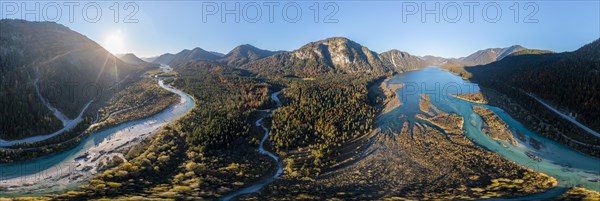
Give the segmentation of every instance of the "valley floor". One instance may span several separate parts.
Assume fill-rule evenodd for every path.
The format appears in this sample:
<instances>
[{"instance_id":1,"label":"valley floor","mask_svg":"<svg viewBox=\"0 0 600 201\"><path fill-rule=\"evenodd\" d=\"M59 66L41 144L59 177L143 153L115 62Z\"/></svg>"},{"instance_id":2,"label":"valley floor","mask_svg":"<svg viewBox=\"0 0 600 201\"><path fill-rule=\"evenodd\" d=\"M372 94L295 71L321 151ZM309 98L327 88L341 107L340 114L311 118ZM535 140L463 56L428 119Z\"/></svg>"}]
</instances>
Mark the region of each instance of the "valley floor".
<instances>
[{"instance_id":1,"label":"valley floor","mask_svg":"<svg viewBox=\"0 0 600 201\"><path fill-rule=\"evenodd\" d=\"M369 94L376 94L372 99L378 112L370 124L374 127L341 141L326 141L322 144L295 147L291 149L282 148L289 139L285 138L288 131L299 128L286 122L294 122L301 126L314 119L304 119L304 113L292 113L301 110L305 112L318 112L331 113L312 108L309 101L322 100L332 101L331 97L320 99L311 94L319 84L312 85L320 79L287 83L291 91L281 98L284 104L271 118L264 119L261 125L248 125L265 115L257 108L269 108L268 97L276 86L251 79L241 81L241 77L218 74L206 73L205 77L181 79L186 89L203 107L195 107L191 114L158 132L154 138L130 149L124 162L97 175L83 189L59 195L60 199L95 199L102 198L123 200L152 199L219 199L255 184L269 180L277 171L277 164L270 158L256 151L266 128L270 128L270 139L266 141L265 148L280 156L284 166L283 174L257 192L238 196L233 200L332 199L362 199L454 200L516 197L545 192L556 187L558 183L556 179L523 167L477 145L465 135L463 125L466 120L459 115L442 111L432 104L427 95L422 95L419 101L420 114L414 116L417 121L383 125L378 119L403 104L394 92L404 85L387 84L388 79L380 79L370 85ZM506 134L504 124L497 122L499 118L482 108L478 113L483 116L486 122L485 133L500 140L514 141ZM597 192L580 189L572 189L558 199L568 199L577 197L596 198ZM364 85L342 85L334 83L323 90L359 89ZM348 91L356 97L344 102L365 101L359 92ZM328 109L340 107L343 112L348 106L341 104L333 104L323 108ZM321 121L316 121L314 127L320 126ZM313 89L306 95L306 88ZM497 100L486 97L492 103ZM330 103L317 102L322 106ZM327 139L327 135L317 136Z\"/></svg>"},{"instance_id":2,"label":"valley floor","mask_svg":"<svg viewBox=\"0 0 600 201\"><path fill-rule=\"evenodd\" d=\"M464 121L459 117L454 117L450 114L441 112L433 107L438 115L425 118L429 123L416 123L412 129L406 121L403 125L400 133L382 131L376 128L376 134L360 145L367 147L354 158L359 159L317 176L308 178L293 177L288 174L284 174L281 179L270 185L260 194L254 194L246 197L241 200L266 199L282 199L293 195L297 199L323 199L330 198L353 199L381 199L385 198L420 199L478 199L494 197L508 197L521 196L545 191L557 185L556 180L543 174L532 172L475 145L461 133L461 128L454 126L463 125L453 121ZM428 124L430 123L445 128L441 131Z\"/></svg>"}]
</instances>

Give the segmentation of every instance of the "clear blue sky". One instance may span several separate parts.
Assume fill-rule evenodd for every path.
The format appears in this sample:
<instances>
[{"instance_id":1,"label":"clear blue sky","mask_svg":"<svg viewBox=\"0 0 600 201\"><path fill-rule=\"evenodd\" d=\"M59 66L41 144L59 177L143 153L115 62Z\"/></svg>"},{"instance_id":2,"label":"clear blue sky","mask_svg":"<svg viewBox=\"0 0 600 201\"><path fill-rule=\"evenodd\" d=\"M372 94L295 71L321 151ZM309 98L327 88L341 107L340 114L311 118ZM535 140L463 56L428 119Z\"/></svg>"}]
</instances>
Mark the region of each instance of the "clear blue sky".
<instances>
[{"instance_id":1,"label":"clear blue sky","mask_svg":"<svg viewBox=\"0 0 600 201\"><path fill-rule=\"evenodd\" d=\"M474 7L474 22L469 22L469 7L458 1L462 16L455 24L445 20L444 15L451 21L456 15L456 7L449 1L432 1L409 3L401 1L336 1L325 11L325 1L319 1L319 23L314 22L314 10L310 8L316 1L297 1L303 13L298 23L284 21L293 19L295 14L294 7L288 7L289 18L283 18L283 7L287 2L277 1L281 5L274 7L274 23L269 22L269 8L261 1L257 1L262 13L261 19L255 23L248 22L241 15L241 22L235 23L233 15L228 15L225 23L221 22L222 2L214 2L205 5L217 5L221 11L214 15L209 15L204 23L203 16L206 12L201 1L141 1L135 2L140 11L133 17L140 21L136 23L123 23L124 16L132 10L123 10L125 2L119 2L120 12L118 24L113 21L113 12L110 8L116 1L97 1L102 10L102 16L97 23L86 22L82 14L85 2L74 8L74 23L68 20L68 8L58 1L62 14L59 22L87 36L102 45L106 45L109 35L118 35L123 41L121 51L134 53L140 56L153 56L198 47L208 50L226 53L239 44L251 44L260 48L272 50L293 50L308 42L335 36L347 37L378 52L396 49L408 52L415 55L432 55L448 57L458 57L465 56L477 50L492 47L503 47L519 44L529 48L546 49L560 52L573 50L600 37L600 4L598 0L580 1L532 1L536 4L527 5L522 1L496 1L500 7L502 15L496 23L487 22L483 16L485 1ZM1 18L22 18L23 6L22 2L2 1ZM433 9L436 2L440 4L440 22L436 23L433 15L426 15L426 21L422 23L420 12L408 16L411 6L417 5L422 12L423 4L429 9ZM249 1L228 1L224 3L231 9L239 2L241 13L246 5L248 18L254 18L257 9L251 5ZM49 18L56 16L53 8L45 1L40 1L40 15ZM333 17L338 23L323 23L323 19L337 6L338 11ZM532 23L524 23L524 18L537 8L537 13L531 18L539 21ZM519 2L519 23L514 22L514 3ZM495 17L495 7L490 6L487 11L490 21ZM95 15L93 8L86 11L92 20ZM10 5L18 5L19 9L14 15ZM27 6L33 8L35 1L28 1ZM30 14L24 17L30 20L35 16ZM403 15L407 16L403 22Z\"/></svg>"}]
</instances>

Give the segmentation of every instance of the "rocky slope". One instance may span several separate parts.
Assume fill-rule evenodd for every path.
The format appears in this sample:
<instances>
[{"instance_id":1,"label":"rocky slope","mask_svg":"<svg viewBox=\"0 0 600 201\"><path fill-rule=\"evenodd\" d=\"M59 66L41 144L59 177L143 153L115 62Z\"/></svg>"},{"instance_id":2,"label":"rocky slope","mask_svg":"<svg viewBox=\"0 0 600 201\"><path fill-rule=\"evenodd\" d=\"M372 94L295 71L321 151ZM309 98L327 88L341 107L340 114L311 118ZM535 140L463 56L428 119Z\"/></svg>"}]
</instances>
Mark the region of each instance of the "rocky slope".
<instances>
[{"instance_id":1,"label":"rocky slope","mask_svg":"<svg viewBox=\"0 0 600 201\"><path fill-rule=\"evenodd\" d=\"M392 51L383 55L387 61L384 61L379 54L366 47L346 38L340 37L331 38L309 43L296 50L278 54L246 64L243 68L263 74L298 75L311 75L329 73L360 73L377 74L393 72L400 70L419 68L425 66L412 66L419 62L410 61L406 62L398 61L396 67L391 59L401 59L407 57L407 54L400 54L399 51Z\"/></svg>"},{"instance_id":2,"label":"rocky slope","mask_svg":"<svg viewBox=\"0 0 600 201\"><path fill-rule=\"evenodd\" d=\"M416 56L411 55L408 53L397 50L389 50L391 51L384 52L380 54L380 59L384 61L387 66L393 67L392 69L396 72L404 72L412 70L416 70L421 68L425 66L431 65L432 63L426 61Z\"/></svg>"}]
</instances>

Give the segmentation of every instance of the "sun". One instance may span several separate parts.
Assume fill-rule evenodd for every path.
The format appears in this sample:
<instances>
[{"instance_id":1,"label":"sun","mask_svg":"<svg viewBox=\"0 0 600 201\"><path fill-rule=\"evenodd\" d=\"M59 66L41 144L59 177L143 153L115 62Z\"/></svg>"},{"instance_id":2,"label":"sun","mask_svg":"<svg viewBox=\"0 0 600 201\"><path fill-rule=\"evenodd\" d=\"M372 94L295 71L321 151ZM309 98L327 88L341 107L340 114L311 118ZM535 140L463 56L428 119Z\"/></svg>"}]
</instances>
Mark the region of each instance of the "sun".
<instances>
[{"instance_id":1,"label":"sun","mask_svg":"<svg viewBox=\"0 0 600 201\"><path fill-rule=\"evenodd\" d=\"M124 53L125 49L125 46L123 38L120 32L116 32L110 34L105 37L104 43L103 45L105 49L113 54Z\"/></svg>"}]
</instances>

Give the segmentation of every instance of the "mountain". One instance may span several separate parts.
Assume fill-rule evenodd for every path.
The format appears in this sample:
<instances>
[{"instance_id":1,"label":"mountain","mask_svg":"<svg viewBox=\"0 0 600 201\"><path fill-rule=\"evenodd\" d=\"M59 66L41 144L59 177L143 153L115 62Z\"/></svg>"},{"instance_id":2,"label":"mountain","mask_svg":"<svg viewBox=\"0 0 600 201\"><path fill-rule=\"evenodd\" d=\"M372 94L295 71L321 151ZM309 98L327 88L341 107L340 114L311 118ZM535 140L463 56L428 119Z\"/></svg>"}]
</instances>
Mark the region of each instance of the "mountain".
<instances>
[{"instance_id":1,"label":"mountain","mask_svg":"<svg viewBox=\"0 0 600 201\"><path fill-rule=\"evenodd\" d=\"M309 43L296 50L289 52L284 52L251 62L241 68L264 74L297 75L301 76L328 73L363 73L376 74L397 71L402 67L395 67L389 59L395 54L389 53L388 61L383 61L377 53L351 40L341 37L335 37ZM411 64L414 62L406 62Z\"/></svg>"},{"instance_id":2,"label":"mountain","mask_svg":"<svg viewBox=\"0 0 600 201\"><path fill-rule=\"evenodd\" d=\"M515 45L510 47L504 48L490 48L478 51L466 57L462 57L457 59L453 58L447 59L442 58L430 57L425 60L432 62L438 62L444 60L439 67L444 70L446 70L459 75L465 79L472 77L471 73L466 70L465 71L465 67L470 67L480 65L484 65L500 61L505 58L512 56L532 54L540 54L553 53L552 51L531 49L528 49L518 45Z\"/></svg>"},{"instance_id":3,"label":"mountain","mask_svg":"<svg viewBox=\"0 0 600 201\"><path fill-rule=\"evenodd\" d=\"M0 20L0 77L1 82L0 89L0 139L12 139L35 135L51 133L62 127L61 122L44 103L46 102L65 116L72 119L77 116L87 103L94 97L95 102L100 102L111 97L111 93L98 94L98 92L115 91L116 83L123 83L127 79L134 79L138 77L133 73L141 73L139 66L126 63L121 61L92 40L60 24L49 22L31 22L20 20L5 20Z\"/></svg>"},{"instance_id":4,"label":"mountain","mask_svg":"<svg viewBox=\"0 0 600 201\"><path fill-rule=\"evenodd\" d=\"M499 61L508 56L514 54L532 54L549 53L553 51L542 50L528 49L522 46L518 45L513 45L513 46L502 48L491 48L480 50L468 56L459 58L446 58L428 55L426 56L418 57L433 65L442 65L443 68L448 69L459 67L483 65L491 63L495 61Z\"/></svg>"},{"instance_id":5,"label":"mountain","mask_svg":"<svg viewBox=\"0 0 600 201\"><path fill-rule=\"evenodd\" d=\"M167 53L157 57L152 61L153 63L169 65L174 66L185 63L189 61L198 60L202 60L215 61L219 59L223 58L222 54L217 52L211 52L204 50L201 48L195 48L191 50L185 49L176 54Z\"/></svg>"},{"instance_id":6,"label":"mountain","mask_svg":"<svg viewBox=\"0 0 600 201\"><path fill-rule=\"evenodd\" d=\"M381 60L386 62L386 66L390 66L394 67L394 72L404 72L412 70L416 70L432 64L432 63L426 61L416 56L411 55L408 53L397 50L389 50L391 51L384 52L379 55Z\"/></svg>"},{"instance_id":7,"label":"mountain","mask_svg":"<svg viewBox=\"0 0 600 201\"><path fill-rule=\"evenodd\" d=\"M152 57L140 57L140 59L146 62L153 62L160 56L156 56Z\"/></svg>"},{"instance_id":8,"label":"mountain","mask_svg":"<svg viewBox=\"0 0 600 201\"><path fill-rule=\"evenodd\" d=\"M168 64L174 59L175 55L170 53L166 53L166 54L161 55L152 60L153 63L163 64L167 65Z\"/></svg>"},{"instance_id":9,"label":"mountain","mask_svg":"<svg viewBox=\"0 0 600 201\"><path fill-rule=\"evenodd\" d=\"M450 60L457 60L455 59L449 59L441 57L429 55L425 55L427 56L418 57L421 59L432 65L439 65L444 64Z\"/></svg>"},{"instance_id":10,"label":"mountain","mask_svg":"<svg viewBox=\"0 0 600 201\"><path fill-rule=\"evenodd\" d=\"M227 54L223 56L223 58L219 60L219 62L232 67L238 67L243 65L249 62L264 58L278 53L273 51L264 50L260 49L248 44L244 44L246 45L241 45L236 47Z\"/></svg>"},{"instance_id":11,"label":"mountain","mask_svg":"<svg viewBox=\"0 0 600 201\"><path fill-rule=\"evenodd\" d=\"M135 65L146 66L150 65L149 63L137 57L135 54L131 53L125 53L127 54L122 54L116 55L119 59L127 63Z\"/></svg>"},{"instance_id":12,"label":"mountain","mask_svg":"<svg viewBox=\"0 0 600 201\"><path fill-rule=\"evenodd\" d=\"M219 57L223 57L226 55L224 54L219 52L213 51L208 51L211 53Z\"/></svg>"},{"instance_id":13,"label":"mountain","mask_svg":"<svg viewBox=\"0 0 600 201\"><path fill-rule=\"evenodd\" d=\"M184 63L188 61L199 60L203 60L214 61L220 59L221 57L200 48L195 48L191 50L186 49L176 54L175 54L173 58L168 64L174 67L175 67L179 64L180 64Z\"/></svg>"},{"instance_id":14,"label":"mountain","mask_svg":"<svg viewBox=\"0 0 600 201\"><path fill-rule=\"evenodd\" d=\"M462 63L466 66L471 66L488 64L495 61L498 61L513 53L521 51L527 49L519 45L515 45L510 47L502 48L490 48L478 51L466 57L459 59L461 63Z\"/></svg>"},{"instance_id":15,"label":"mountain","mask_svg":"<svg viewBox=\"0 0 600 201\"><path fill-rule=\"evenodd\" d=\"M569 112L577 116L577 120L597 131L600 130L600 120L596 117L600 116L600 40L597 40L573 52L557 53L549 53L545 51L532 51L510 55L503 59L489 64L466 68L472 75L471 79L481 84L498 90L515 97L524 95L521 91L533 93L550 103L560 110ZM516 92L511 89L518 89Z\"/></svg>"},{"instance_id":16,"label":"mountain","mask_svg":"<svg viewBox=\"0 0 600 201\"><path fill-rule=\"evenodd\" d=\"M228 66L222 65L222 64L210 61L202 60L191 60L193 61L188 61L184 63L181 63L178 67L178 72L179 72L183 75L192 75L197 72L200 71L214 72L227 71L233 70L233 68Z\"/></svg>"}]
</instances>

